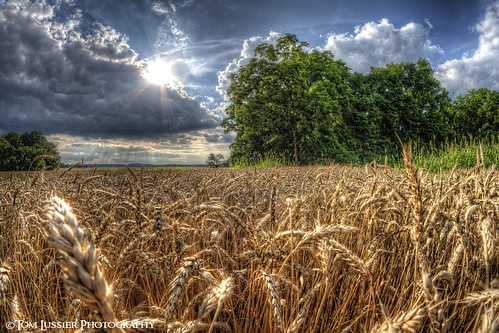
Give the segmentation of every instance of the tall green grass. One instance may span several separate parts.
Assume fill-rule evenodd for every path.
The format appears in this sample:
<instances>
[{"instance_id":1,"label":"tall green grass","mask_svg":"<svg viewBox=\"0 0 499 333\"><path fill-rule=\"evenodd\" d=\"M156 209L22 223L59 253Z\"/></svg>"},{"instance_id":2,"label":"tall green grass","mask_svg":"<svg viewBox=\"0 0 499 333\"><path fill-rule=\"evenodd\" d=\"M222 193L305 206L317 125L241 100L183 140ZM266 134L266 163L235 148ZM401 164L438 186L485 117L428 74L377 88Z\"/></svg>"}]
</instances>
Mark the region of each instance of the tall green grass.
<instances>
[{"instance_id":1,"label":"tall green grass","mask_svg":"<svg viewBox=\"0 0 499 333\"><path fill-rule=\"evenodd\" d=\"M446 141L440 144L431 143L429 144L424 144L418 141L411 143L414 163L417 168L423 168L432 173L438 173L441 171L449 171L455 167L461 169L472 168L479 164L486 168L499 164L499 141L496 137L478 138L468 136L458 140L450 141ZM273 152L270 152L260 156L249 158L244 157L240 159L235 163L231 163L231 167L236 169L252 167L266 167L287 166L292 164L285 154L281 154ZM379 156L375 158L377 164L382 165L386 164L391 167L403 169L404 168L400 152L400 148L399 152L389 153ZM352 165L360 165L360 164L352 162Z\"/></svg>"},{"instance_id":2,"label":"tall green grass","mask_svg":"<svg viewBox=\"0 0 499 333\"><path fill-rule=\"evenodd\" d=\"M260 155L248 158L249 157L243 157L236 161L231 163L231 168L238 169L252 167L270 167L285 166L292 165L288 159L285 154L281 154L273 152L269 152L262 155Z\"/></svg>"},{"instance_id":3,"label":"tall green grass","mask_svg":"<svg viewBox=\"0 0 499 333\"><path fill-rule=\"evenodd\" d=\"M487 168L499 162L499 143L495 137L491 137L484 139L479 139L471 137L465 137L458 141L448 141L436 146L432 144L425 146L416 144L413 148L413 157L416 167L426 169L433 173L451 170L455 165L457 169L470 168L480 164Z\"/></svg>"}]
</instances>

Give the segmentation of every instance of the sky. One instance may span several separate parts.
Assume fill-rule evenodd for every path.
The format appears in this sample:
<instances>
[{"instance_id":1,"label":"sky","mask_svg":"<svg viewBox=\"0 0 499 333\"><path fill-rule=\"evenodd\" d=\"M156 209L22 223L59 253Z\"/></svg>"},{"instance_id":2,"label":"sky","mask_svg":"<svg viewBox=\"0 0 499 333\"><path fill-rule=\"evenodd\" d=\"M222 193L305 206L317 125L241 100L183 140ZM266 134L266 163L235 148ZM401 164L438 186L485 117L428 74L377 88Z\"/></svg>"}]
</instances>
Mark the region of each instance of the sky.
<instances>
[{"instance_id":1,"label":"sky","mask_svg":"<svg viewBox=\"0 0 499 333\"><path fill-rule=\"evenodd\" d=\"M421 57L429 60L437 78L453 97L483 87L499 91L499 0L481 0L474 1L336 0L91 0L0 0L0 134L11 132L42 131L50 141L56 143L64 163L71 164L84 159L86 164L122 163L173 164L203 164L210 152L229 156L233 133L225 134L220 125L228 102L224 94L230 83L229 75L250 61L255 47L262 43L272 43L286 33L294 34L313 49L331 51L337 59L342 59L353 72L368 73L371 66L380 67L390 62L416 61Z\"/></svg>"}]
</instances>

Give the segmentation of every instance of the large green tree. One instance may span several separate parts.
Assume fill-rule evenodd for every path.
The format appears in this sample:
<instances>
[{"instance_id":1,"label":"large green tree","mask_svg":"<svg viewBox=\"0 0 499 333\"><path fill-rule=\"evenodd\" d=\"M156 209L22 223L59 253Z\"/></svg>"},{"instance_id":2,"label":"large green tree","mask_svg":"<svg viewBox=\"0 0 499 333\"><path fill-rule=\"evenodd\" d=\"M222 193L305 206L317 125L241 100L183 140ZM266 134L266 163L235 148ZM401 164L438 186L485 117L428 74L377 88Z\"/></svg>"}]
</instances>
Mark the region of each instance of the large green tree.
<instances>
[{"instance_id":1,"label":"large green tree","mask_svg":"<svg viewBox=\"0 0 499 333\"><path fill-rule=\"evenodd\" d=\"M295 164L316 162L328 158L344 161L348 159L348 147L342 139L347 134L344 130L343 115L350 106L352 93L349 83L349 70L343 62L335 60L331 52L307 51L307 44L298 40L294 35L287 34L277 40L277 44L261 44L255 50L255 55L246 66L241 67L238 73L231 76L231 84L227 92L231 105L225 110L228 116L221 125L228 131L235 131L236 135L232 148L231 162L242 158L274 152L287 155Z\"/></svg>"},{"instance_id":2,"label":"large green tree","mask_svg":"<svg viewBox=\"0 0 499 333\"><path fill-rule=\"evenodd\" d=\"M0 170L5 171L23 171L28 170L31 166L31 170L38 170L47 167L55 168L58 164L60 160L60 156L55 144L48 141L41 132L37 131L27 132L21 135L15 132L11 132L4 135L0 136ZM32 163L36 157L42 155L49 155L53 157L40 159Z\"/></svg>"}]
</instances>

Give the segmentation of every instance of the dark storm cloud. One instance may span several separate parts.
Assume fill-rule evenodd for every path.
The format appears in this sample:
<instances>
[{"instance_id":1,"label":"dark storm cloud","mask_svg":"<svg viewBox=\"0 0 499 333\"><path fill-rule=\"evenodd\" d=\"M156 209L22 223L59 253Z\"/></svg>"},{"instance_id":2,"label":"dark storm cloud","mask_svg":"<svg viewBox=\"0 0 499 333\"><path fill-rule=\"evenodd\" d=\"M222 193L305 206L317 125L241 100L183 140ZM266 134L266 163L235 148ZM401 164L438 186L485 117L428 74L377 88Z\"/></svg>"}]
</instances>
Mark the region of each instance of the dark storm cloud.
<instances>
[{"instance_id":1,"label":"dark storm cloud","mask_svg":"<svg viewBox=\"0 0 499 333\"><path fill-rule=\"evenodd\" d=\"M138 59L138 54L129 46L127 37L110 27L95 21L91 22L79 9L68 15L69 7L65 8L66 18L55 20L62 7L48 5L41 2L32 3L20 0L6 2L0 9L0 96L0 132L40 130L47 134L62 133L108 137L152 136L217 127L220 121L198 102L179 89L167 88L147 84L141 75L144 63Z\"/></svg>"}]
</instances>

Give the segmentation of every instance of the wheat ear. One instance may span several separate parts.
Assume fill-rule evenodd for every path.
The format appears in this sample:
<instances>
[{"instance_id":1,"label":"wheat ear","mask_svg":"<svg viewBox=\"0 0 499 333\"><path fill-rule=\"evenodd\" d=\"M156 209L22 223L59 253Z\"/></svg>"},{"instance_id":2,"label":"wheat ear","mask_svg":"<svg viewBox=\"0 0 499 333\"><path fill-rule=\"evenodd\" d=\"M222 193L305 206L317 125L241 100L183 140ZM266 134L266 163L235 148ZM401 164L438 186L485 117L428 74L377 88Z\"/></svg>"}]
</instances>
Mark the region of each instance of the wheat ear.
<instances>
[{"instance_id":1,"label":"wheat ear","mask_svg":"<svg viewBox=\"0 0 499 333\"><path fill-rule=\"evenodd\" d=\"M493 306L489 307L482 316L482 324L480 330L477 332L482 333L494 333L499 331L499 315L495 310Z\"/></svg>"},{"instance_id":2,"label":"wheat ear","mask_svg":"<svg viewBox=\"0 0 499 333\"><path fill-rule=\"evenodd\" d=\"M168 306L165 317L165 321L168 322L171 317L176 306L177 302L183 291L188 280L193 273L198 271L200 267L200 263L198 258L193 257L184 258L184 262L181 268L177 271L177 275L171 283L170 292L170 297L168 302Z\"/></svg>"},{"instance_id":3,"label":"wheat ear","mask_svg":"<svg viewBox=\"0 0 499 333\"><path fill-rule=\"evenodd\" d=\"M280 298L274 278L266 272L262 271L263 276L264 276L269 293L269 300L273 309L274 314L278 322L279 327L281 330L284 326L284 323L282 313L280 302Z\"/></svg>"},{"instance_id":4,"label":"wheat ear","mask_svg":"<svg viewBox=\"0 0 499 333\"><path fill-rule=\"evenodd\" d=\"M351 267L355 270L359 272L369 279L370 281L374 281L374 278L367 266L357 255L340 243L333 239L329 239L328 242L334 250L339 256L339 258L343 260Z\"/></svg>"},{"instance_id":5,"label":"wheat ear","mask_svg":"<svg viewBox=\"0 0 499 333\"><path fill-rule=\"evenodd\" d=\"M11 269L9 265L3 262L0 266L0 301L2 301L7 298L7 292L9 288L10 281L9 276Z\"/></svg>"},{"instance_id":6,"label":"wheat ear","mask_svg":"<svg viewBox=\"0 0 499 333\"><path fill-rule=\"evenodd\" d=\"M112 309L113 295L112 289L107 283L101 270L98 260L99 256L93 239L89 242L84 232L73 213L71 207L58 197L52 197L45 207L44 213L47 220L45 221L46 239L54 248L58 250L62 257L58 262L62 268L66 275L65 281L70 291L72 292L83 301L91 308L96 311L105 322L115 322L115 316ZM108 332L125 332L120 328L109 328Z\"/></svg>"},{"instance_id":7,"label":"wheat ear","mask_svg":"<svg viewBox=\"0 0 499 333\"><path fill-rule=\"evenodd\" d=\"M482 221L481 226L481 233L483 246L482 251L486 266L486 284L488 288L489 286L490 275L490 271L492 260L494 255L495 247L493 233L492 220L488 217Z\"/></svg>"},{"instance_id":8,"label":"wheat ear","mask_svg":"<svg viewBox=\"0 0 499 333\"><path fill-rule=\"evenodd\" d=\"M430 318L431 330L433 332L444 333L447 331L446 326L441 323L445 321L441 299L441 296L438 292L428 272L423 271L422 274L423 289L427 304L428 316Z\"/></svg>"},{"instance_id":9,"label":"wheat ear","mask_svg":"<svg viewBox=\"0 0 499 333\"><path fill-rule=\"evenodd\" d=\"M421 306L419 306L409 311L400 313L394 320L393 318L390 323L388 322L383 323L378 331L379 332L390 332L390 330L397 332L409 332L414 333L419 326L425 314L426 308Z\"/></svg>"},{"instance_id":10,"label":"wheat ear","mask_svg":"<svg viewBox=\"0 0 499 333\"><path fill-rule=\"evenodd\" d=\"M34 163L41 159L47 159L51 160L52 159L56 159L56 156L50 155L37 155L32 161L29 167L28 171L30 171Z\"/></svg>"},{"instance_id":11,"label":"wheat ear","mask_svg":"<svg viewBox=\"0 0 499 333\"><path fill-rule=\"evenodd\" d=\"M303 325L307 317L309 310L311 304L317 291L318 291L322 284L323 283L317 283L308 293L301 298L299 303L304 303L299 312L297 316L286 330L286 333L295 333L299 331Z\"/></svg>"},{"instance_id":12,"label":"wheat ear","mask_svg":"<svg viewBox=\"0 0 499 333\"><path fill-rule=\"evenodd\" d=\"M213 329L217 319L220 310L223 304L232 294L234 290L235 286L234 282L234 278L230 277L221 282L219 287L218 287L216 291L216 295L218 300L217 304L217 308L211 325L210 326L208 333L211 333Z\"/></svg>"},{"instance_id":13,"label":"wheat ear","mask_svg":"<svg viewBox=\"0 0 499 333\"><path fill-rule=\"evenodd\" d=\"M499 301L499 290L497 289L488 289L483 291L467 294L468 295L459 302L464 303L471 305L475 305L491 301L494 304L498 299Z\"/></svg>"}]
</instances>

